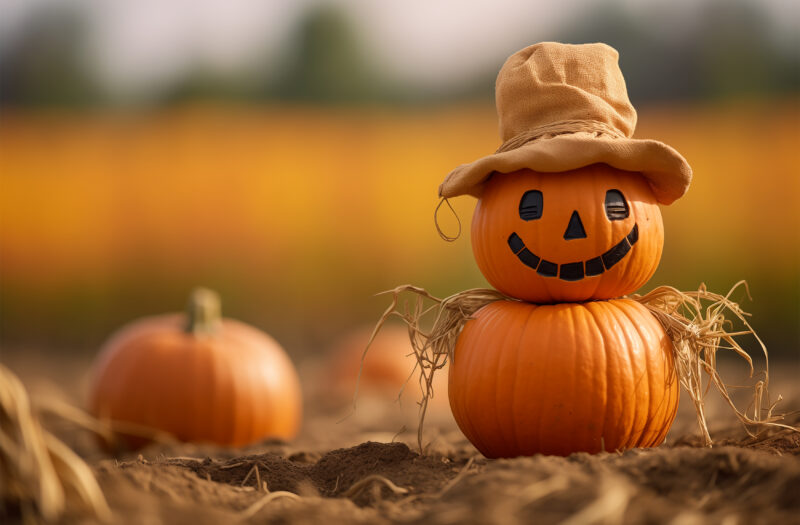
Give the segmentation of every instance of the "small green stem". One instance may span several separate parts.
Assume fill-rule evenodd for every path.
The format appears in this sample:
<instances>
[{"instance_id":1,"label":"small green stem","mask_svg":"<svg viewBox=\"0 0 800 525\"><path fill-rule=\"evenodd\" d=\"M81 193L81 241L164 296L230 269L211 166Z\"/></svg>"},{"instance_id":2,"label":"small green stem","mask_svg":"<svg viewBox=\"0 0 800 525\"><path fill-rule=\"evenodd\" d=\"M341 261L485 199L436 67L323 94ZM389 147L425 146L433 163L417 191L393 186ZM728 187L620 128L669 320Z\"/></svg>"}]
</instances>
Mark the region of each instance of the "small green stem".
<instances>
[{"instance_id":1,"label":"small green stem","mask_svg":"<svg viewBox=\"0 0 800 525\"><path fill-rule=\"evenodd\" d=\"M187 315L187 322L185 328L186 332L197 336L202 335L212 335L218 330L221 323L221 303L219 295L215 292L209 289L203 288L197 288L191 292L186 311Z\"/></svg>"}]
</instances>

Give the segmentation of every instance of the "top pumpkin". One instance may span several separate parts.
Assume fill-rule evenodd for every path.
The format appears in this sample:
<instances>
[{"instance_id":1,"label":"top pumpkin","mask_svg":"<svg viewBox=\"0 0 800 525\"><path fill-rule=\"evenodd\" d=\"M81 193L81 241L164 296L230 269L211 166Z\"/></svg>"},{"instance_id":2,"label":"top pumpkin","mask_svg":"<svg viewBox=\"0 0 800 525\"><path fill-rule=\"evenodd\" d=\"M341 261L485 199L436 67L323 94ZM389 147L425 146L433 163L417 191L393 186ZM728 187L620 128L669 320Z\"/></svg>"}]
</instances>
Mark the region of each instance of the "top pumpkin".
<instances>
[{"instance_id":1,"label":"top pumpkin","mask_svg":"<svg viewBox=\"0 0 800 525\"><path fill-rule=\"evenodd\" d=\"M486 184L474 213L472 227L473 252L480 269L490 283L505 294L536 303L571 302L619 297L635 291L653 275L660 260L663 246L663 226L660 211L653 192L640 174L618 170L602 164L596 164L567 173L553 174L523 170L507 174L495 174Z\"/></svg>"}]
</instances>

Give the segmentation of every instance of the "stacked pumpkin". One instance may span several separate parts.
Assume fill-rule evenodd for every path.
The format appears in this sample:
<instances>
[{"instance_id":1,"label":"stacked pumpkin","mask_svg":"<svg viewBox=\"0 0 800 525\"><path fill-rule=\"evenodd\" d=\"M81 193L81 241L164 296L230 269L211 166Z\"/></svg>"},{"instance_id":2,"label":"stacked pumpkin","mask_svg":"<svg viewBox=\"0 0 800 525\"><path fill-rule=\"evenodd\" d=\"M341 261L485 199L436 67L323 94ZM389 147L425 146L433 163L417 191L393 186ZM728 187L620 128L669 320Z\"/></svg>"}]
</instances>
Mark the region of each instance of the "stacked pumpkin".
<instances>
[{"instance_id":1,"label":"stacked pumpkin","mask_svg":"<svg viewBox=\"0 0 800 525\"><path fill-rule=\"evenodd\" d=\"M594 453L662 444L677 411L679 382L674 371L671 342L658 320L640 303L623 297L646 283L658 267L664 238L659 204L669 204L684 193L691 179L691 168L675 150L657 141L631 139L637 116L629 101L614 49L602 44L574 46L547 42L528 47L509 58L498 76L496 94L503 144L496 153L453 170L439 189L441 198L470 194L479 197L472 224L472 243L475 260L487 280L510 299L487 303L466 323L457 340L449 370L449 400L457 424L473 444L487 457L510 457L538 453L564 455L579 451Z\"/></svg>"}]
</instances>

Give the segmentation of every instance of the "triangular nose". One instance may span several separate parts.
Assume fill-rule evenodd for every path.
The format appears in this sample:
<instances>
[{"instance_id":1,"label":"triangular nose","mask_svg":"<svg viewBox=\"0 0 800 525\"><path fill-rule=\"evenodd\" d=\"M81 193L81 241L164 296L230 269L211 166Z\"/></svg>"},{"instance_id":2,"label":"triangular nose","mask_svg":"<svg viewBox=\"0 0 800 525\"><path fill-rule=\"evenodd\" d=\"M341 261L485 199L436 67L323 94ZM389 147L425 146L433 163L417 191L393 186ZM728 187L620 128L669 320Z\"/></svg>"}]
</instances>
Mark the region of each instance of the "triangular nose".
<instances>
[{"instance_id":1,"label":"triangular nose","mask_svg":"<svg viewBox=\"0 0 800 525\"><path fill-rule=\"evenodd\" d=\"M577 210L572 212L567 228L564 234L564 239L567 240L583 238L587 237L585 230Z\"/></svg>"}]
</instances>

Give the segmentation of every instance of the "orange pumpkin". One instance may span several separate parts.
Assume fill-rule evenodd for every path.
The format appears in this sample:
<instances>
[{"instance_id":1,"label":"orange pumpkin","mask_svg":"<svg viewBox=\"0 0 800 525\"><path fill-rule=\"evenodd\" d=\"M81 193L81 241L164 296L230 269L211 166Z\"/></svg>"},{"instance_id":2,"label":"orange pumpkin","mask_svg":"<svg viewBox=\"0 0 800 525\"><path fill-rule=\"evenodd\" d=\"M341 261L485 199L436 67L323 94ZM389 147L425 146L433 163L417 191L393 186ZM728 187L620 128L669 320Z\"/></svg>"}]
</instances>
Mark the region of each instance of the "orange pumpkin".
<instances>
[{"instance_id":1,"label":"orange pumpkin","mask_svg":"<svg viewBox=\"0 0 800 525\"><path fill-rule=\"evenodd\" d=\"M621 297L638 289L654 274L660 260L663 246L663 225L656 199L645 178L637 173L624 171L602 164L596 164L564 173L539 173L527 169L507 174L495 173L485 185L475 210L472 225L472 244L475 258L482 273L493 286L507 295L535 303L573 302Z\"/></svg>"},{"instance_id":2,"label":"orange pumpkin","mask_svg":"<svg viewBox=\"0 0 800 525\"><path fill-rule=\"evenodd\" d=\"M483 307L466 324L457 341L449 373L449 400L454 417L466 437L487 457L512 457L539 453L561 455L582 451L592 453L658 445L663 442L676 414L678 399L678 381L673 369L670 341L659 323L645 307L629 299L574 304L537 305L514 301L498 301Z\"/></svg>"},{"instance_id":3,"label":"orange pumpkin","mask_svg":"<svg viewBox=\"0 0 800 525\"><path fill-rule=\"evenodd\" d=\"M89 408L96 417L168 432L180 440L239 446L270 437L288 440L295 436L300 425L302 406L300 384L295 368L287 355L277 342L264 333L243 323L220 317L219 299L215 293L200 289L192 295L187 314L172 314L141 319L123 328L109 339L98 357L90 390ZM144 445L144 440L128 436L121 436L130 447Z\"/></svg>"},{"instance_id":4,"label":"orange pumpkin","mask_svg":"<svg viewBox=\"0 0 800 525\"><path fill-rule=\"evenodd\" d=\"M359 397L374 397L393 401L402 392L407 405L416 410L417 403L421 400L421 392L419 384L419 374L409 337L408 329L405 325L387 324L382 327L371 344L365 358L364 351L374 328L370 326L356 329L342 337L332 348L328 365L325 395L329 400L350 403L353 399L357 381L359 386ZM445 369L434 375L434 395L428 407L448 411L447 398L447 383Z\"/></svg>"},{"instance_id":5,"label":"orange pumpkin","mask_svg":"<svg viewBox=\"0 0 800 525\"><path fill-rule=\"evenodd\" d=\"M348 402L352 401L360 371L359 390L361 394L373 395L391 399L396 398L402 387L408 382L415 364L407 328L395 325L389 325L382 328L371 345L364 359L364 351L372 333L373 327L363 327L348 333L335 344L330 353L329 375L331 383L331 391L337 392L341 398Z\"/></svg>"}]
</instances>

